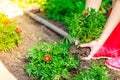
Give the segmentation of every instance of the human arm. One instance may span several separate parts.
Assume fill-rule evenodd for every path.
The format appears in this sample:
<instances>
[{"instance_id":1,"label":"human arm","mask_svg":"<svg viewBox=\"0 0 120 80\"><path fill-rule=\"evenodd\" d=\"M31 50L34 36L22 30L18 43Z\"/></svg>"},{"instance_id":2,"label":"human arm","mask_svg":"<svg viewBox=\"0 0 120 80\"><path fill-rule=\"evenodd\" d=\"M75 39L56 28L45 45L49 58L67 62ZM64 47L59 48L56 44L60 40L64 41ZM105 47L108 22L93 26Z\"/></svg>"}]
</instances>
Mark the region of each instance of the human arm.
<instances>
[{"instance_id":1,"label":"human arm","mask_svg":"<svg viewBox=\"0 0 120 80\"><path fill-rule=\"evenodd\" d=\"M102 2L102 0L86 0L86 8L88 9L92 8L96 10L97 11L98 11Z\"/></svg>"},{"instance_id":2,"label":"human arm","mask_svg":"<svg viewBox=\"0 0 120 80\"><path fill-rule=\"evenodd\" d=\"M117 0L115 5L114 6L112 11L104 27L104 29L99 39L86 44L82 44L81 47L90 47L91 49L90 55L89 56L84 58L84 59L88 60L92 58L95 53L101 48L110 35L115 28L116 26L120 21L120 0Z\"/></svg>"}]
</instances>

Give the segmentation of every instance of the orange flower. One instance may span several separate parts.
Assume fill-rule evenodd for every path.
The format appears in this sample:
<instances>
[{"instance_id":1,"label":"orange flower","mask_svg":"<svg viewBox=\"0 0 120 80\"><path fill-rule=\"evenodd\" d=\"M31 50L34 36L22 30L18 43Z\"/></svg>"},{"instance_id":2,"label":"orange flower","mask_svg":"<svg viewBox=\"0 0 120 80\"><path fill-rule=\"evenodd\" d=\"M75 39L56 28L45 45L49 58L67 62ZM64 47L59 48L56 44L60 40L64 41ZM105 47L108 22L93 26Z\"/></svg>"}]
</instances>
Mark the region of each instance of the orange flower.
<instances>
[{"instance_id":1,"label":"orange flower","mask_svg":"<svg viewBox=\"0 0 120 80\"><path fill-rule=\"evenodd\" d=\"M44 61L47 62L51 60L51 57L49 55L45 55L47 56L44 56Z\"/></svg>"},{"instance_id":2,"label":"orange flower","mask_svg":"<svg viewBox=\"0 0 120 80\"><path fill-rule=\"evenodd\" d=\"M84 11L82 12L85 16L89 16L89 14L86 10L82 10Z\"/></svg>"},{"instance_id":3,"label":"orange flower","mask_svg":"<svg viewBox=\"0 0 120 80\"><path fill-rule=\"evenodd\" d=\"M22 31L20 28L16 28L16 31L17 33L21 33Z\"/></svg>"},{"instance_id":4,"label":"orange flower","mask_svg":"<svg viewBox=\"0 0 120 80\"><path fill-rule=\"evenodd\" d=\"M10 24L12 22L10 20L6 18L6 19L3 20L3 23L6 24Z\"/></svg>"}]
</instances>

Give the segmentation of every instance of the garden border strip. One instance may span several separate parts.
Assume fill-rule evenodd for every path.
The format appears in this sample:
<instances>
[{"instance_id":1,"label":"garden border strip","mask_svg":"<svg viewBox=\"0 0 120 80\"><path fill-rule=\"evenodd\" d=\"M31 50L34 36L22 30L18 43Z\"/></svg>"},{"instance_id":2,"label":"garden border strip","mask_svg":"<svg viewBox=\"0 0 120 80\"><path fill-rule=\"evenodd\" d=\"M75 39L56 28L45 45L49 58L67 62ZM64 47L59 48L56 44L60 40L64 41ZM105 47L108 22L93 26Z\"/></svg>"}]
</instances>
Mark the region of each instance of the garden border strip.
<instances>
[{"instance_id":1,"label":"garden border strip","mask_svg":"<svg viewBox=\"0 0 120 80\"><path fill-rule=\"evenodd\" d=\"M54 31L64 37L67 37L68 35L69 34L56 26L52 24L46 20L40 17L29 11L24 11L24 13L28 15L32 18L40 23L44 24L46 26Z\"/></svg>"},{"instance_id":2,"label":"garden border strip","mask_svg":"<svg viewBox=\"0 0 120 80\"><path fill-rule=\"evenodd\" d=\"M0 60L0 80L18 80L14 77L13 73L12 75Z\"/></svg>"}]
</instances>

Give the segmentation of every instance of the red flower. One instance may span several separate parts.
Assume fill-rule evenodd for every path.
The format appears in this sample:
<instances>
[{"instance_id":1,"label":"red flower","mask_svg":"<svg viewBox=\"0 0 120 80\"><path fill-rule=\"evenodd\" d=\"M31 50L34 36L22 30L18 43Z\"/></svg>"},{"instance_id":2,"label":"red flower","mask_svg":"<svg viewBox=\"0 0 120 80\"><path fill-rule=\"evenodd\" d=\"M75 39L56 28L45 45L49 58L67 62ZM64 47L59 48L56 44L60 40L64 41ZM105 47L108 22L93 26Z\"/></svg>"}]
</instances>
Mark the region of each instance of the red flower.
<instances>
[{"instance_id":1,"label":"red flower","mask_svg":"<svg viewBox=\"0 0 120 80\"><path fill-rule=\"evenodd\" d=\"M16 28L16 31L17 33L21 33L22 31L20 28Z\"/></svg>"},{"instance_id":2,"label":"red flower","mask_svg":"<svg viewBox=\"0 0 120 80\"><path fill-rule=\"evenodd\" d=\"M45 55L44 57L44 61L47 62L51 60L51 57L49 55Z\"/></svg>"}]
</instances>

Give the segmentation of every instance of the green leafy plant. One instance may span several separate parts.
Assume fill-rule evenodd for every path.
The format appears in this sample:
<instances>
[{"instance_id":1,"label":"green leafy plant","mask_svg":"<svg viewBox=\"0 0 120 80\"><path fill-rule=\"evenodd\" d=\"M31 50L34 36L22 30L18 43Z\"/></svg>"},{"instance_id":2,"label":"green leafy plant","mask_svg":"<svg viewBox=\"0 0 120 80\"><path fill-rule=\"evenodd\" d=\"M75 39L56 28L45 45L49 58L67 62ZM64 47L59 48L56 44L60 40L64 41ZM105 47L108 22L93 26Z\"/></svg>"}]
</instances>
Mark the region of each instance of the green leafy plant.
<instances>
[{"instance_id":1,"label":"green leafy plant","mask_svg":"<svg viewBox=\"0 0 120 80\"><path fill-rule=\"evenodd\" d=\"M98 38L102 32L104 26L107 19L106 15L105 17L104 14L100 12L96 12L92 9L89 11L87 10L83 10L82 14L73 14L74 17L72 19L68 17L66 17L66 22L68 26L68 30L70 35L73 37L77 39L82 43L89 42L93 40Z\"/></svg>"},{"instance_id":2,"label":"green leafy plant","mask_svg":"<svg viewBox=\"0 0 120 80\"><path fill-rule=\"evenodd\" d=\"M12 49L17 45L19 45L21 42L21 35L20 34L16 32L16 27L14 22L9 19L8 18L7 16L2 13L0 13L0 52L1 50L6 51Z\"/></svg>"},{"instance_id":3,"label":"green leafy plant","mask_svg":"<svg viewBox=\"0 0 120 80\"><path fill-rule=\"evenodd\" d=\"M26 70L27 74L32 76L32 77L36 79L36 78L40 78L40 80L60 80L61 78L70 79L70 74L69 70L72 68L76 68L80 64L76 58L72 55L69 54L69 50L70 44L60 43L45 43L38 41L36 45L31 49L30 49L28 53L27 58L30 58L30 60L28 64L26 66Z\"/></svg>"},{"instance_id":4,"label":"green leafy plant","mask_svg":"<svg viewBox=\"0 0 120 80\"><path fill-rule=\"evenodd\" d=\"M75 75L76 76L72 79L75 80L113 80L110 78L108 78L108 72L107 72L105 67L103 66L101 66L95 63L96 64L93 63L91 68L88 70L84 70Z\"/></svg>"},{"instance_id":5,"label":"green leafy plant","mask_svg":"<svg viewBox=\"0 0 120 80\"><path fill-rule=\"evenodd\" d=\"M110 9L112 6L111 7L112 1L110 0L106 0L102 1L102 3L100 9L103 13L108 14L108 13L110 10Z\"/></svg>"},{"instance_id":6,"label":"green leafy plant","mask_svg":"<svg viewBox=\"0 0 120 80\"><path fill-rule=\"evenodd\" d=\"M54 20L60 20L61 22L61 19L63 23L64 21L64 17L68 16L72 18L71 14L77 13L81 13L81 12L85 7L85 0L82 1L78 0L46 0L46 14L47 18L52 18Z\"/></svg>"},{"instance_id":7,"label":"green leafy plant","mask_svg":"<svg viewBox=\"0 0 120 80\"><path fill-rule=\"evenodd\" d=\"M49 0L36 0L35 3L40 6L40 10L41 12L45 12L47 7L46 8L47 2ZM49 5L49 7L50 7L50 6Z\"/></svg>"}]
</instances>

